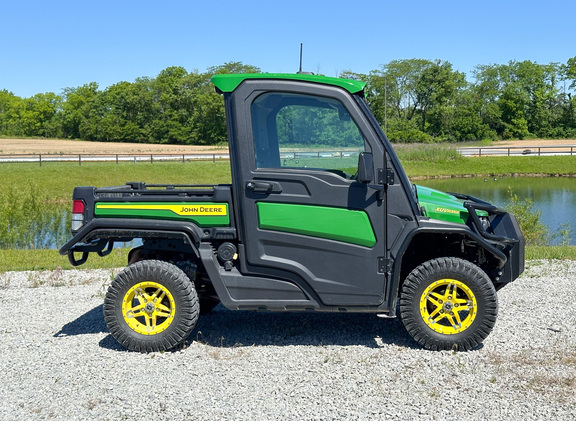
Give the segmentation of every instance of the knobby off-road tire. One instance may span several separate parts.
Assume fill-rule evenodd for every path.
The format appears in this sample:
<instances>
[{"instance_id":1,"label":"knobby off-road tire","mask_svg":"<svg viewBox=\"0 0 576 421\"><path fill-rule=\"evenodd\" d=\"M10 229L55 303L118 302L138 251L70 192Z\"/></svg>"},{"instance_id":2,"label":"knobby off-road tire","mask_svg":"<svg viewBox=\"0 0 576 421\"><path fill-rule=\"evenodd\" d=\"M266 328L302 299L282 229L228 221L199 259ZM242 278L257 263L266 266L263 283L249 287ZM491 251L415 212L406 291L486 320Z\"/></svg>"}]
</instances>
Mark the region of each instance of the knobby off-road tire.
<instances>
[{"instance_id":1,"label":"knobby off-road tire","mask_svg":"<svg viewBox=\"0 0 576 421\"><path fill-rule=\"evenodd\" d=\"M409 334L423 347L430 350L469 350L475 348L490 334L496 321L498 309L497 295L494 286L483 270L470 262L457 258L446 257L434 259L421 264L410 273L403 284L400 299L400 315L403 323Z\"/></svg>"},{"instance_id":2,"label":"knobby off-road tire","mask_svg":"<svg viewBox=\"0 0 576 421\"><path fill-rule=\"evenodd\" d=\"M104 303L104 318L112 336L125 347L133 351L148 352L169 350L184 342L196 325L199 313L199 301L194 285L182 270L170 263L154 260L143 260L130 265L115 277L107 292Z\"/></svg>"}]
</instances>

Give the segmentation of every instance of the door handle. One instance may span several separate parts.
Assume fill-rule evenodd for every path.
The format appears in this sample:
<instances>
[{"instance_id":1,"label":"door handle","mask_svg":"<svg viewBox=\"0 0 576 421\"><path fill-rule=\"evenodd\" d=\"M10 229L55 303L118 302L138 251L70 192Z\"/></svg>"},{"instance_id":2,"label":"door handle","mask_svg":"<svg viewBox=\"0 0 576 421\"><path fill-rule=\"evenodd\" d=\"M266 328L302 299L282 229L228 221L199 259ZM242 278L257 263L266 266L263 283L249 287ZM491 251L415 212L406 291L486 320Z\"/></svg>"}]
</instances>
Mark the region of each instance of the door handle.
<instances>
[{"instance_id":1,"label":"door handle","mask_svg":"<svg viewBox=\"0 0 576 421\"><path fill-rule=\"evenodd\" d=\"M256 194L282 193L282 188L278 183L274 182L249 181L248 181L246 184L246 189L251 191Z\"/></svg>"}]
</instances>

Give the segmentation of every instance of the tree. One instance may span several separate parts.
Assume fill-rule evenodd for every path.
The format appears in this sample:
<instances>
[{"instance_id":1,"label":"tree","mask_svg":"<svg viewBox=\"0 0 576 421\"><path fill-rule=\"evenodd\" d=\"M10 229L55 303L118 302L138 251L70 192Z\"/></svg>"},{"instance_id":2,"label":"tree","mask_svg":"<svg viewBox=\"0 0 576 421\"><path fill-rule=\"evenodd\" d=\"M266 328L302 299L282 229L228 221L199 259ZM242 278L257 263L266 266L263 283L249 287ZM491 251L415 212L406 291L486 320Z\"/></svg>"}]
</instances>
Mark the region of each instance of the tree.
<instances>
[{"instance_id":1,"label":"tree","mask_svg":"<svg viewBox=\"0 0 576 421\"><path fill-rule=\"evenodd\" d=\"M20 125L19 110L24 108L23 99L6 90L0 90L0 135L19 136L23 135Z\"/></svg>"},{"instance_id":2,"label":"tree","mask_svg":"<svg viewBox=\"0 0 576 421\"><path fill-rule=\"evenodd\" d=\"M246 65L241 62L227 62L222 65L209 67L206 72L208 75L223 74L251 73L259 73L262 71L258 67L251 65Z\"/></svg>"},{"instance_id":3,"label":"tree","mask_svg":"<svg viewBox=\"0 0 576 421\"><path fill-rule=\"evenodd\" d=\"M428 112L432 110L436 107L447 107L452 106L456 92L460 89L464 88L466 84L464 75L462 73L453 71L450 63L437 60L424 67L416 82L415 89L415 96L416 102L414 108L420 111L422 120L421 125L421 130L426 132L426 120ZM431 135L439 135L439 130Z\"/></svg>"},{"instance_id":4,"label":"tree","mask_svg":"<svg viewBox=\"0 0 576 421\"><path fill-rule=\"evenodd\" d=\"M403 142L456 141L503 138L525 138L533 136L551 138L576 136L576 99L573 94L576 87L576 56L564 64L552 63L544 65L528 61L476 66L473 73L474 80L470 83L446 61L416 59L394 60L367 74L344 71L339 76L366 82L365 96L377 120L384 127L390 140ZM63 90L62 96L47 92L23 99L5 90L0 91L0 134L12 136L47 136L98 140L190 144L218 144L226 141L223 99L215 93L209 79L215 74L261 72L258 67L237 62L228 62L208 68L206 72L188 71L180 66L167 67L156 76L139 78L132 82L120 82L101 91L95 82Z\"/></svg>"},{"instance_id":5,"label":"tree","mask_svg":"<svg viewBox=\"0 0 576 421\"><path fill-rule=\"evenodd\" d=\"M576 89L576 57L574 57L567 60L567 64L564 68L564 72L566 79L571 80L570 88L572 89Z\"/></svg>"},{"instance_id":6,"label":"tree","mask_svg":"<svg viewBox=\"0 0 576 421\"><path fill-rule=\"evenodd\" d=\"M391 122L388 133L391 140L396 141L417 141L428 140L433 136L440 136L445 132L442 128L442 119L443 113L439 109L453 107L457 92L466 88L466 82L463 74L452 70L452 65L447 62L416 59L395 60L385 65L379 70L371 72L368 77L367 98L378 121L382 124L386 118ZM433 114L436 118L432 125L428 124L429 113L437 107L437 111ZM410 121L409 125L401 120Z\"/></svg>"},{"instance_id":7,"label":"tree","mask_svg":"<svg viewBox=\"0 0 576 421\"><path fill-rule=\"evenodd\" d=\"M97 82L92 82L76 88L65 88L63 91L65 99L62 105L62 131L63 137L70 138L82 138L90 140L96 140L93 135L96 131L88 121L90 117L93 105L97 97L100 93Z\"/></svg>"},{"instance_id":8,"label":"tree","mask_svg":"<svg viewBox=\"0 0 576 421\"><path fill-rule=\"evenodd\" d=\"M565 136L567 127L563 123L567 103L566 96L560 89L560 84L568 75L559 64L553 63L542 65L529 61L519 62L511 61L505 65L477 66L475 72L476 81L475 88L481 96L484 103L484 112L485 122L503 138L517 138L521 139L533 135L541 137L550 137Z\"/></svg>"},{"instance_id":9,"label":"tree","mask_svg":"<svg viewBox=\"0 0 576 421\"><path fill-rule=\"evenodd\" d=\"M378 120L382 122L385 105L388 108L388 115L411 120L414 116L415 108L413 108L416 101L416 84L424 68L432 63L428 60L414 59L408 59L406 60L394 60L381 67L381 69L370 72L368 80L369 88L367 97L371 99L370 103Z\"/></svg>"},{"instance_id":10,"label":"tree","mask_svg":"<svg viewBox=\"0 0 576 421\"><path fill-rule=\"evenodd\" d=\"M59 117L58 113L62 99L53 93L48 93L44 94L37 94L30 98L18 101L13 100L9 114L10 124L15 126L15 135L34 137L58 136L60 132L59 127Z\"/></svg>"}]
</instances>

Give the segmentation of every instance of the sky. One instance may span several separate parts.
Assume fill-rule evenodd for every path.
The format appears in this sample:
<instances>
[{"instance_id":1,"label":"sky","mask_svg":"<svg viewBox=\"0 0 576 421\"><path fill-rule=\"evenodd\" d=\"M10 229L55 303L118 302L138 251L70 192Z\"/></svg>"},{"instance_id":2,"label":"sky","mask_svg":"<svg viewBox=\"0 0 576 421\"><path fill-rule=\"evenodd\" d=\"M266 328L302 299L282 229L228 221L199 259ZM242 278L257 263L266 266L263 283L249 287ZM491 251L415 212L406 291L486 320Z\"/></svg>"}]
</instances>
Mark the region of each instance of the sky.
<instances>
[{"instance_id":1,"label":"sky","mask_svg":"<svg viewBox=\"0 0 576 421\"><path fill-rule=\"evenodd\" d=\"M240 62L258 67L265 72L294 72L298 71L300 43L304 45L303 70L335 77L343 71L368 73L391 61L412 58L446 61L472 81L474 66L528 60L541 64L564 63L576 54L576 3L572 0L450 0L374 1L359 0L219 1L81 0L0 0L0 87L24 98L47 92L62 94L63 89L96 82L101 89L123 81L133 82L137 77L156 77L162 69L172 66L182 66L188 71L200 71L229 62Z\"/></svg>"}]
</instances>

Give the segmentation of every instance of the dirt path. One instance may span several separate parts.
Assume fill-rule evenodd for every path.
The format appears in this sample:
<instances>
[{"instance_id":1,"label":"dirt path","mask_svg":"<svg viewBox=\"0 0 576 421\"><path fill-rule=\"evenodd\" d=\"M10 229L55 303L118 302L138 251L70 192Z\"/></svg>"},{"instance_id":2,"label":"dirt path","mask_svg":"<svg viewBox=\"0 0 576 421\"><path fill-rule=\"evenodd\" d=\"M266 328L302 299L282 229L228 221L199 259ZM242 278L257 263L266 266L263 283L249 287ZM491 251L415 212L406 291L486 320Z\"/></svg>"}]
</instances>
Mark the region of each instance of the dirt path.
<instances>
[{"instance_id":1,"label":"dirt path","mask_svg":"<svg viewBox=\"0 0 576 421\"><path fill-rule=\"evenodd\" d=\"M497 142L492 145L495 146L514 146L527 147L550 146L569 146L573 145L576 146L576 139L536 139L534 140L514 140Z\"/></svg>"},{"instance_id":2,"label":"dirt path","mask_svg":"<svg viewBox=\"0 0 576 421\"><path fill-rule=\"evenodd\" d=\"M202 146L180 145L154 144L130 143L106 142L98 142L71 140L50 139L0 139L0 154L6 155L37 154L96 154L101 153L114 154L159 153L174 153L227 152L227 147Z\"/></svg>"}]
</instances>

